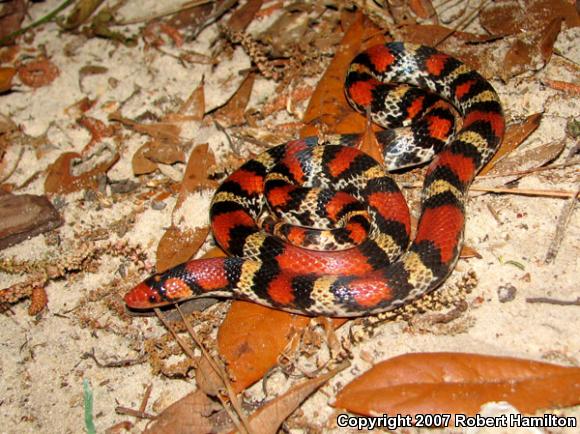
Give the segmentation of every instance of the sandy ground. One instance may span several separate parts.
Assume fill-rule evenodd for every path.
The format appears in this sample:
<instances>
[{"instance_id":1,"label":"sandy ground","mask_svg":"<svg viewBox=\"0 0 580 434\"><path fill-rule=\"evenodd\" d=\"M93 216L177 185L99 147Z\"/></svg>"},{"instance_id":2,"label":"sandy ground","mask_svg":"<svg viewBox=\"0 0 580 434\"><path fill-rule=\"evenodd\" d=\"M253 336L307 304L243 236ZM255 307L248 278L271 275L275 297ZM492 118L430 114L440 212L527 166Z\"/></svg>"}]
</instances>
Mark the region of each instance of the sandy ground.
<instances>
[{"instance_id":1,"label":"sandy ground","mask_svg":"<svg viewBox=\"0 0 580 434\"><path fill-rule=\"evenodd\" d=\"M353 348L352 365L310 398L300 410L311 427L333 428L336 412L327 402L350 379L371 367L371 362L413 351L462 351L519 357L576 366L580 364L579 306L526 302L533 296L572 301L580 296L579 279L580 214L573 213L556 259L548 265L544 260L550 243L555 235L558 217L567 204L566 199L515 195L474 194L469 202L466 242L483 256L461 261L446 286L453 286L469 273L475 273L477 284L467 298L469 308L458 319L444 326L410 327L406 321L385 321ZM93 271L74 274L48 284L49 307L37 317L28 317L26 301L0 316L0 432L84 432L83 405L83 380L88 380L94 395L94 416L98 433L130 416L115 414L115 406L138 408L146 386L153 385L148 411L154 414L195 387L194 379L172 379L152 374L150 363L114 368L100 368L86 353L93 351L101 362L137 358L145 339L165 333L155 318L126 318L100 301L98 291L124 282L119 273L132 267L132 258L109 252L103 255ZM0 97L2 111L31 136L46 134L47 142L39 152L28 146L10 182L20 185L38 170L43 170L64 151L80 151L90 138L86 130L77 125L68 108L86 96L98 102L87 114L106 122L109 114L119 108L126 118L158 116L177 108L206 75L206 109L219 106L238 88L240 70L250 67L250 60L240 47L220 57L217 68L205 65L184 65L169 53L133 48L60 32L55 24L38 29L32 46L42 46L61 74L50 86L33 90L22 85L20 91ZM136 214L134 201L105 194L95 200L87 200L84 192L53 198L66 222L58 231L60 244L42 235L0 252L1 257L30 261L65 261L79 250L82 234L102 227L107 235L96 245L123 240L147 254L145 265L153 263L159 239L170 223L175 197L164 198L161 211L148 200ZM560 53L541 73L524 75L505 84L493 82L502 99L508 121L518 120L538 111L544 113L540 128L521 146L523 151L556 141L564 141L566 147L556 163L562 162L574 144L565 132L567 120L579 116L578 100L542 85L541 78L574 81L562 58L579 62L578 31L562 31L556 45ZM517 188L575 191L578 183L576 166L523 177ZM182 125L182 138L197 143L209 143L218 159L228 152L224 133L213 127L191 122ZM120 160L107 175L114 180L133 179L131 157L147 137L125 130ZM188 202L185 214L192 228L207 221L208 193ZM185 47L193 51L210 54L217 31L214 25ZM259 107L275 88L268 80L258 79L250 105ZM289 387L290 380L279 374L269 386L270 396ZM41 17L60 2L50 1L32 6L31 18ZM106 73L79 78L79 70L86 65L106 66ZM42 176L18 192L43 195ZM149 181L182 174L185 166L177 164ZM20 281L26 276L1 274L2 288ZM265 397L259 385L245 396L253 403ZM110 231L113 224L126 218L131 221L124 231ZM500 302L500 293L514 287L514 300ZM560 410L558 414L580 416L579 407ZM126 288L143 276L134 270ZM144 421L136 422L134 433L144 428ZM118 146L113 140L104 145Z\"/></svg>"}]
</instances>

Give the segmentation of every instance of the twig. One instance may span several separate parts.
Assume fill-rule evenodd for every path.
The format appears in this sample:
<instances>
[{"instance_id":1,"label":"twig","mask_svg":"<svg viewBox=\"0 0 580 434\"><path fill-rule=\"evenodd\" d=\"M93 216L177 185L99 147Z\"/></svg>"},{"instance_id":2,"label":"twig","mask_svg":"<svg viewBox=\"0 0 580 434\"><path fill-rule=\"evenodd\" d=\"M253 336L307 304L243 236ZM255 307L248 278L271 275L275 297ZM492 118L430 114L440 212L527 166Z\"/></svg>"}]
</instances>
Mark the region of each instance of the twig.
<instances>
[{"instance_id":1,"label":"twig","mask_svg":"<svg viewBox=\"0 0 580 434\"><path fill-rule=\"evenodd\" d=\"M80 358L92 358L97 365L102 368L107 368L126 367L135 365L143 363L146 359L146 356L144 355L136 359L127 359L118 361L108 362L102 362L98 360L95 354L95 350L93 347L90 352L85 352Z\"/></svg>"},{"instance_id":2,"label":"twig","mask_svg":"<svg viewBox=\"0 0 580 434\"><path fill-rule=\"evenodd\" d=\"M6 45L5 44L14 38L23 34L29 30L50 21L54 18L63 10L76 0L65 0L64 2L51 12L42 18L36 21L25 27L15 31L1 39L0 40L0 46Z\"/></svg>"},{"instance_id":3,"label":"twig","mask_svg":"<svg viewBox=\"0 0 580 434\"><path fill-rule=\"evenodd\" d=\"M575 300L561 300L544 297L533 297L531 298L526 298L526 302L531 303L541 303L566 306L570 305L580 306L580 296Z\"/></svg>"},{"instance_id":4,"label":"twig","mask_svg":"<svg viewBox=\"0 0 580 434\"><path fill-rule=\"evenodd\" d=\"M578 165L580 161L573 161L564 163L546 166L538 167L530 169L525 170L508 172L494 174L488 174L479 176L476 180L501 177L512 176L520 176L539 172L559 169L571 166Z\"/></svg>"},{"instance_id":5,"label":"twig","mask_svg":"<svg viewBox=\"0 0 580 434\"><path fill-rule=\"evenodd\" d=\"M457 31L462 28L466 28L477 16L481 11L491 0L485 0L479 7L479 8L474 11L458 23L457 25L441 38L435 42L432 46L436 48L439 45L451 36Z\"/></svg>"},{"instance_id":6,"label":"twig","mask_svg":"<svg viewBox=\"0 0 580 434\"><path fill-rule=\"evenodd\" d=\"M549 190L527 189L504 188L498 187L485 187L471 186L469 190L471 192L479 192L500 193L531 196L566 198L576 197L577 192L562 190ZM401 183L400 185L406 188L422 188L422 183Z\"/></svg>"},{"instance_id":7,"label":"twig","mask_svg":"<svg viewBox=\"0 0 580 434\"><path fill-rule=\"evenodd\" d=\"M147 387L139 408L139 412L144 413L145 413L146 408L152 391L152 384L149 384Z\"/></svg>"},{"instance_id":8,"label":"twig","mask_svg":"<svg viewBox=\"0 0 580 434\"><path fill-rule=\"evenodd\" d=\"M580 193L580 185L579 185L574 195L563 209L558 220L556 232L549 246L544 262L547 264L554 261L560 248L566 230L568 226L575 207L577 198Z\"/></svg>"},{"instance_id":9,"label":"twig","mask_svg":"<svg viewBox=\"0 0 580 434\"><path fill-rule=\"evenodd\" d=\"M132 416L137 418L146 419L157 419L155 415L130 408L121 406L117 406L114 411L118 414L120 414Z\"/></svg>"},{"instance_id":10,"label":"twig","mask_svg":"<svg viewBox=\"0 0 580 434\"><path fill-rule=\"evenodd\" d=\"M180 314L189 333L199 347L210 366L220 378L226 389L229 398L242 424L240 427L238 419L229 415L238 429L243 432L252 433L249 423L245 416L235 393L232 388L227 375L221 367L213 358L209 353L193 329L189 321L187 320L180 307L176 305L177 310ZM228 411L228 406L224 404L224 408Z\"/></svg>"}]
</instances>

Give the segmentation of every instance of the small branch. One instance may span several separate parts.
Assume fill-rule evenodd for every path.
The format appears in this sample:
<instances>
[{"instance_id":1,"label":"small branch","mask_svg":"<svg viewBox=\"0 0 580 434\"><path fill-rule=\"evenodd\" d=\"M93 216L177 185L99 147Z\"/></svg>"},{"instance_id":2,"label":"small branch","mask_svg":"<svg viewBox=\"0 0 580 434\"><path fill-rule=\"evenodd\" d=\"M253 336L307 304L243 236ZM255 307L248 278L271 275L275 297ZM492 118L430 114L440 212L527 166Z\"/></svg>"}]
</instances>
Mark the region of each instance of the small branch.
<instances>
[{"instance_id":1,"label":"small branch","mask_svg":"<svg viewBox=\"0 0 580 434\"><path fill-rule=\"evenodd\" d=\"M525 175L539 172L559 169L579 164L579 161L573 161L560 164L540 167L538 167L526 170L508 172L502 173L481 175L476 178L476 182L478 180L492 178L511 176L521 176Z\"/></svg>"},{"instance_id":2,"label":"small branch","mask_svg":"<svg viewBox=\"0 0 580 434\"><path fill-rule=\"evenodd\" d=\"M545 297L533 297L531 298L526 298L526 302L531 303L541 303L557 305L566 306L580 306L580 296L575 300L563 300L553 299Z\"/></svg>"}]
</instances>

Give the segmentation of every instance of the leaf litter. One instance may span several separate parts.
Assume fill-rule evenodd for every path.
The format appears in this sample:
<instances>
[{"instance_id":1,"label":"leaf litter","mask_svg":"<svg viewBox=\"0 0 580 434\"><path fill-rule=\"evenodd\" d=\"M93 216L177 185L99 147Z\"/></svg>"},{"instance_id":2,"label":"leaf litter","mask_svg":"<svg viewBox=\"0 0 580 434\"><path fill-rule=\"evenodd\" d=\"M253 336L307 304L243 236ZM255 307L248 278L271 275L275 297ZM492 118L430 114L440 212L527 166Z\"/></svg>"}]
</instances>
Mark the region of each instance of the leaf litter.
<instances>
[{"instance_id":1,"label":"leaf litter","mask_svg":"<svg viewBox=\"0 0 580 434\"><path fill-rule=\"evenodd\" d=\"M6 309L4 332L17 337L7 345L28 349L28 340L11 320L29 324L18 301L31 297L31 313L39 322L31 334L36 356L25 360L34 384L8 376L37 408L44 409L41 397L54 387L36 360L51 359L64 369L59 375L62 392L52 404L67 408L79 375L92 380L97 427L121 429L129 426L111 411L116 400L130 404L139 394L138 379L151 384L152 404L145 400L135 415L168 408L149 429L165 432L228 432L233 419L241 432L276 432L277 428L307 430L335 427L336 420L328 404L343 386L375 363L411 351L445 349L505 355L507 348L522 357L572 364L579 359L571 338L541 325L507 324L506 319L531 314L520 296L550 294L568 300L575 287L569 259L578 256L570 242L579 235L574 209L578 171L572 158L574 141L565 131L578 112L570 101L577 93L578 69L566 56L578 22L577 14L563 1L533 1L524 11L517 2L459 7L417 2L386 9L361 3L358 9L338 3L235 2L223 0L168 6L99 7L99 2L79 2L66 23L80 32L67 34L66 46L50 37L57 25L50 22L60 5L51 0L44 9L32 6L31 22L44 24L16 40L15 47L1 49L0 95L7 103L4 115L14 127L0 131L2 190L49 196L65 222L63 228L7 249L0 268L7 280L0 298ZM212 248L206 213L213 188L237 165L270 146L298 135L366 132L360 147L377 154L373 131L364 116L354 114L344 101L341 78L348 61L361 49L384 38L383 34L410 41L431 43L471 64L493 81L504 101L510 127L502 161L489 165L488 178L502 180L498 187L475 186L481 190L511 195L474 195L468 208L467 247L455 274L441 290L399 311L351 322L311 320L240 302L216 304L203 312L190 312L201 340L189 347L209 349L184 357L179 346L150 318L132 318L123 309L121 296L131 285L155 269L160 271ZM146 352L147 364L126 366L114 374L86 361L74 368L51 348L67 347L73 353L88 345L104 348L125 358ZM556 243L548 252L536 241L539 233L551 240L560 199L526 199L513 194L550 194L555 191L574 197L565 208ZM51 421L28 406L9 416L6 427L23 422L41 431L51 431ZM577 323L572 304L553 305L558 313L534 311L538 324L549 322L541 315L558 315L558 327L565 329ZM499 306L495 289L509 281L518 288L513 299ZM548 405L540 399L524 401L508 396L521 411L533 412ZM337 372L333 368L348 359L353 364L320 392L314 391ZM78 428L82 406L74 406L61 423ZM19 372L19 351L11 352L7 362L11 373ZM2 16L17 33L24 13ZM421 170L395 175L413 184L420 181ZM493 358L484 380L494 381L498 361ZM79 325L90 326L94 336L76 337ZM132 190L113 189L115 183L136 182ZM521 263L524 269L506 266L492 275L501 262ZM513 378L525 370L521 362L512 362ZM11 391L4 402L10 408L19 396ZM549 401L550 406L575 404L560 398ZM188 380L203 375L196 393ZM432 370L436 355L427 356L423 365ZM25 141L5 140L24 130ZM218 377L213 376L209 360L221 367ZM357 398L348 398L344 407L353 410ZM448 411L465 411L462 403L453 404ZM404 190L413 204L417 189ZM26 101L24 93L35 95L34 105ZM497 19L509 7L509 20ZM111 399L98 400L106 388ZM35 250L51 259L35 259ZM373 381L363 392L370 397ZM542 265L547 253L552 265ZM474 412L485 399L469 408ZM118 377L116 388L107 386Z\"/></svg>"}]
</instances>

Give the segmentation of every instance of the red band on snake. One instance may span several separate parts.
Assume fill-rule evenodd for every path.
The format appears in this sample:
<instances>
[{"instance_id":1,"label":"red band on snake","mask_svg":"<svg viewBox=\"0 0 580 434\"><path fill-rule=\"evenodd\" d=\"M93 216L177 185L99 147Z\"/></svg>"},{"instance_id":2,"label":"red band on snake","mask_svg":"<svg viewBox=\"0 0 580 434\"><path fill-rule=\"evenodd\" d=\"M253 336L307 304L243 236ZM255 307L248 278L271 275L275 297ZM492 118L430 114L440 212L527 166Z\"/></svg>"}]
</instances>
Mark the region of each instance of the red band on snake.
<instances>
[{"instance_id":1,"label":"red band on snake","mask_svg":"<svg viewBox=\"0 0 580 434\"><path fill-rule=\"evenodd\" d=\"M143 281L125 296L128 308L146 309L200 296L220 296L248 300L283 310L311 315L358 316L387 311L402 305L438 287L452 271L458 258L463 239L467 191L477 172L496 152L504 134L504 120L498 94L483 77L459 61L432 48L395 42L371 48L357 56L350 66L345 85L346 96L354 108L364 113L370 108L371 118L381 125L398 129L378 133L378 141L383 145L384 167L354 147L356 136L334 136L324 145L313 137L276 146L247 162L225 180L215 193L210 210L213 233L217 243L231 255L226 258L194 260ZM415 239L410 243L410 220L407 207L397 186L387 174L386 170L418 164L433 158L428 168L422 192L421 213ZM463 119L461 129L454 134L454 115L447 106L448 101ZM271 215L264 219L265 209Z\"/></svg>"}]
</instances>

